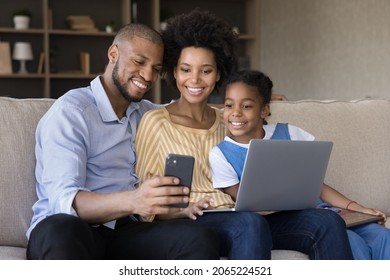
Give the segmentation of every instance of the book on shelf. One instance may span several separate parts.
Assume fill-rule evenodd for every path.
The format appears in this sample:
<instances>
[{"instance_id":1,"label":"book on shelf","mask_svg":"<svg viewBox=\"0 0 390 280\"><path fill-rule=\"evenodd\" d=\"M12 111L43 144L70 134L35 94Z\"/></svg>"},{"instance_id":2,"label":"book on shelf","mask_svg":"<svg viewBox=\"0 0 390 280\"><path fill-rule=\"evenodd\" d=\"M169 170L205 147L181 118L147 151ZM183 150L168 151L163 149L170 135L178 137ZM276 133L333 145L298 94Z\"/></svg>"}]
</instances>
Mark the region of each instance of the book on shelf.
<instances>
[{"instance_id":1,"label":"book on shelf","mask_svg":"<svg viewBox=\"0 0 390 280\"><path fill-rule=\"evenodd\" d=\"M1 42L0 40L0 74L12 74L11 54L10 49L10 43L8 42Z\"/></svg>"},{"instance_id":2,"label":"book on shelf","mask_svg":"<svg viewBox=\"0 0 390 280\"><path fill-rule=\"evenodd\" d=\"M90 74L90 54L87 52L81 52L80 55L80 62L81 70L82 74Z\"/></svg>"},{"instance_id":3,"label":"book on shelf","mask_svg":"<svg viewBox=\"0 0 390 280\"><path fill-rule=\"evenodd\" d=\"M71 15L66 18L66 22L67 22L70 29L78 31L97 31L97 29L93 20L90 16L85 16L81 15L79 16Z\"/></svg>"},{"instance_id":4,"label":"book on shelf","mask_svg":"<svg viewBox=\"0 0 390 280\"><path fill-rule=\"evenodd\" d=\"M44 57L44 52L41 52L40 55L38 63L37 73L40 74L44 73L43 72L44 66L44 61L45 55Z\"/></svg>"}]
</instances>

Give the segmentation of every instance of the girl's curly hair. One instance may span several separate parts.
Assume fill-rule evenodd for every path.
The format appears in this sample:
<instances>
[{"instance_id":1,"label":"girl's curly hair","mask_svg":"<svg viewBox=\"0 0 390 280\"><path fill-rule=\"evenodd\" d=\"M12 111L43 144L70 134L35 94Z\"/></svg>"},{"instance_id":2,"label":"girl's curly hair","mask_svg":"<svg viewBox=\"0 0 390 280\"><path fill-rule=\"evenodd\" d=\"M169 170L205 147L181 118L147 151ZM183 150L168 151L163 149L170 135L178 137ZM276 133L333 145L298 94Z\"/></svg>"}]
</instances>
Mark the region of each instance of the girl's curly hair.
<instances>
[{"instance_id":1,"label":"girl's curly hair","mask_svg":"<svg viewBox=\"0 0 390 280\"><path fill-rule=\"evenodd\" d=\"M162 35L165 47L162 74L166 76L168 83L175 86L175 79L173 75L173 71L177 64L182 50L187 47L197 47L206 48L212 51L216 60L217 68L220 74L220 78L216 85L216 89L219 89L226 79L232 72L237 70L236 47L237 35L232 31L232 27L224 20L207 11L202 11L197 8L188 13L177 15L167 20L167 28L162 33Z\"/></svg>"},{"instance_id":2,"label":"girl's curly hair","mask_svg":"<svg viewBox=\"0 0 390 280\"><path fill-rule=\"evenodd\" d=\"M271 101L272 92L273 84L272 80L265 74L263 72L255 70L244 70L235 72L227 78L224 88L225 89L230 85L239 82L241 82L247 85L255 87L260 98L263 104L269 104Z\"/></svg>"}]
</instances>

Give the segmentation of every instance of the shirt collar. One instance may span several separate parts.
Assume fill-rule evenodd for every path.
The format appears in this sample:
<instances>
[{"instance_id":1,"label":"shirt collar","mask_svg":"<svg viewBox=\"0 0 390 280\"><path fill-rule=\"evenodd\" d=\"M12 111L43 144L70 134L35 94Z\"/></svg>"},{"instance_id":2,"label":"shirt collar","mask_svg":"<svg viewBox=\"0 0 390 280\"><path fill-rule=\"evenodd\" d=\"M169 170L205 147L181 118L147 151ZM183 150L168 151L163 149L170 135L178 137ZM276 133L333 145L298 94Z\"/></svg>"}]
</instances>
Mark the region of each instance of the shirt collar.
<instances>
[{"instance_id":1,"label":"shirt collar","mask_svg":"<svg viewBox=\"0 0 390 280\"><path fill-rule=\"evenodd\" d=\"M94 97L99 113L101 117L104 122L110 122L115 121L122 122L118 118L113 108L105 90L100 79L100 75L91 81L91 86ZM131 102L130 106L126 109L126 116L129 117L129 115L140 107L138 102Z\"/></svg>"}]
</instances>

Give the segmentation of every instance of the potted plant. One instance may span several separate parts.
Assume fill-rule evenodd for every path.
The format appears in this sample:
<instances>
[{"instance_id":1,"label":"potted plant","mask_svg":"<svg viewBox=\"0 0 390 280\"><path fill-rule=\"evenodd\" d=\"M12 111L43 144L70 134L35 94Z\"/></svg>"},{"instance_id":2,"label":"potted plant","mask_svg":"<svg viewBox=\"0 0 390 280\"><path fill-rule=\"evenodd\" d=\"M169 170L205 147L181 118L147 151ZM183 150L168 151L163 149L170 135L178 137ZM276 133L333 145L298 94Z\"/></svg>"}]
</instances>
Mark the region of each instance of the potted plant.
<instances>
[{"instance_id":1,"label":"potted plant","mask_svg":"<svg viewBox=\"0 0 390 280\"><path fill-rule=\"evenodd\" d=\"M107 33L111 33L115 31L116 27L116 22L113 20L110 21L106 24L105 29Z\"/></svg>"},{"instance_id":2,"label":"potted plant","mask_svg":"<svg viewBox=\"0 0 390 280\"><path fill-rule=\"evenodd\" d=\"M31 13L29 9L23 8L25 9L21 9L14 11L13 16L13 18L15 29L28 29L29 27L30 20L31 16Z\"/></svg>"},{"instance_id":3,"label":"potted plant","mask_svg":"<svg viewBox=\"0 0 390 280\"><path fill-rule=\"evenodd\" d=\"M167 24L167 20L172 17L174 16L174 14L169 8L163 7L160 10L160 30L163 31L166 29Z\"/></svg>"}]
</instances>

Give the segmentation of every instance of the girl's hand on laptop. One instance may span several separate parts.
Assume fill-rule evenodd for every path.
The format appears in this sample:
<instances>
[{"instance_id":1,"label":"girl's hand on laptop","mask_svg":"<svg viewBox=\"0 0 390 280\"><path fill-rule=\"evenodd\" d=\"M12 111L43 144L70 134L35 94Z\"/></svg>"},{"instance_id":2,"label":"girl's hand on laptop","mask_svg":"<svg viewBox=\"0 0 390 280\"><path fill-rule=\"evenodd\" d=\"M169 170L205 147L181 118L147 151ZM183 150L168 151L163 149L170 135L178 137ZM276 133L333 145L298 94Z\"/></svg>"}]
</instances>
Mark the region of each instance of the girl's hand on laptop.
<instances>
[{"instance_id":1,"label":"girl's hand on laptop","mask_svg":"<svg viewBox=\"0 0 390 280\"><path fill-rule=\"evenodd\" d=\"M368 212L364 212L366 213L378 216L380 216L384 219L379 221L378 220L378 224L384 225L385 224L387 219L387 215L383 212L379 210L375 209L368 208L364 208L370 211Z\"/></svg>"},{"instance_id":2,"label":"girl's hand on laptop","mask_svg":"<svg viewBox=\"0 0 390 280\"><path fill-rule=\"evenodd\" d=\"M359 212L360 212L372 215L379 216L383 218L383 220L378 221L378 224L384 225L387 219L387 215L383 212L379 210L370 208L367 208L362 206L362 208L357 211ZM356 211L358 210L354 210Z\"/></svg>"},{"instance_id":3,"label":"girl's hand on laptop","mask_svg":"<svg viewBox=\"0 0 390 280\"><path fill-rule=\"evenodd\" d=\"M211 205L214 201L213 197L207 196L194 203L190 203L188 207L183 210L183 213L189 218L193 220L197 220L197 216L201 216L203 215L203 211L201 210L213 208L211 206Z\"/></svg>"}]
</instances>

